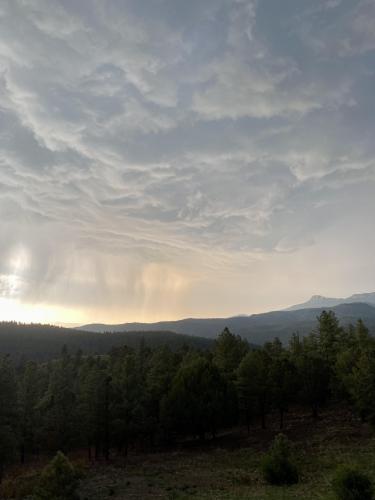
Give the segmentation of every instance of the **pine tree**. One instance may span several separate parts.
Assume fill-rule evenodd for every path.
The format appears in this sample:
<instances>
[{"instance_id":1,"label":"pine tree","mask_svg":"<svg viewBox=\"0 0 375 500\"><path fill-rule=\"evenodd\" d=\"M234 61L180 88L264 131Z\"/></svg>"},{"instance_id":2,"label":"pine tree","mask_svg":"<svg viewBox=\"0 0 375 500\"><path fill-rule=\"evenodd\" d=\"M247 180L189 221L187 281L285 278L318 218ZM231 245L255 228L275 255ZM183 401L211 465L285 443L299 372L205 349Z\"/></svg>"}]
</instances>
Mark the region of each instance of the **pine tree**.
<instances>
[{"instance_id":1,"label":"pine tree","mask_svg":"<svg viewBox=\"0 0 375 500\"><path fill-rule=\"evenodd\" d=\"M343 331L335 314L333 311L323 311L318 318L318 335L320 352L325 360L332 365L334 362L340 347L340 343Z\"/></svg>"},{"instance_id":2,"label":"pine tree","mask_svg":"<svg viewBox=\"0 0 375 500\"><path fill-rule=\"evenodd\" d=\"M346 386L347 390L356 410L360 416L362 420L366 420L375 425L375 364L374 351L363 351L360 355L346 379Z\"/></svg>"},{"instance_id":3,"label":"pine tree","mask_svg":"<svg viewBox=\"0 0 375 500\"><path fill-rule=\"evenodd\" d=\"M253 350L246 355L239 366L237 374L239 399L240 403L240 408L246 409L249 418L251 409L260 415L262 428L266 428L266 416L270 408L272 400L272 386L270 376L271 356L264 350Z\"/></svg>"},{"instance_id":4,"label":"pine tree","mask_svg":"<svg viewBox=\"0 0 375 500\"><path fill-rule=\"evenodd\" d=\"M296 358L296 363L301 391L301 398L312 408L312 415L315 420L318 416L319 408L325 403L329 395L330 377L330 368L326 361L319 352L313 349L306 348L301 355Z\"/></svg>"},{"instance_id":5,"label":"pine tree","mask_svg":"<svg viewBox=\"0 0 375 500\"><path fill-rule=\"evenodd\" d=\"M272 395L272 405L278 409L280 418L279 423L280 429L282 429L284 424L284 414L288 409L289 405L295 396L298 385L297 384L297 370L295 366L291 361L289 356L285 352L281 352L272 358L270 370L270 380Z\"/></svg>"},{"instance_id":6,"label":"pine tree","mask_svg":"<svg viewBox=\"0 0 375 500\"><path fill-rule=\"evenodd\" d=\"M51 462L45 467L41 474L40 483L35 496L37 500L78 500L79 497L77 492L79 481L77 472L71 463L63 453L58 452Z\"/></svg>"},{"instance_id":7,"label":"pine tree","mask_svg":"<svg viewBox=\"0 0 375 500\"><path fill-rule=\"evenodd\" d=\"M99 458L103 445L104 436L103 435L105 414L104 400L105 402L105 389L104 382L107 375L107 371L105 363L99 358L88 358L84 363L80 371L80 386L78 400L77 404L78 406L79 423L80 433L87 448L89 459L92 460L92 447L95 447L95 459Z\"/></svg>"},{"instance_id":8,"label":"pine tree","mask_svg":"<svg viewBox=\"0 0 375 500\"><path fill-rule=\"evenodd\" d=\"M17 388L14 369L9 357L5 356L0 359L0 482L2 479L5 465L14 460L16 452L18 438L17 433L18 416L17 411Z\"/></svg>"},{"instance_id":9,"label":"pine tree","mask_svg":"<svg viewBox=\"0 0 375 500\"><path fill-rule=\"evenodd\" d=\"M244 356L245 356L249 349L248 343L239 336L231 333L228 328L225 328L221 334L217 338L213 354L213 360L220 370L230 378L233 378L235 372Z\"/></svg>"},{"instance_id":10,"label":"pine tree","mask_svg":"<svg viewBox=\"0 0 375 500\"><path fill-rule=\"evenodd\" d=\"M204 440L206 432L211 432L214 437L220 426L224 421L227 413L228 391L227 383L216 366L201 356L197 355L180 367L173 381L170 393L163 399L162 410L163 423L166 427L182 434L192 433Z\"/></svg>"},{"instance_id":11,"label":"pine tree","mask_svg":"<svg viewBox=\"0 0 375 500\"><path fill-rule=\"evenodd\" d=\"M25 456L26 452L36 453L38 445L38 436L40 432L40 413L38 405L43 388L43 381L38 366L35 362L27 362L19 375L18 392L19 424L20 432L20 442L21 462L25 462Z\"/></svg>"},{"instance_id":12,"label":"pine tree","mask_svg":"<svg viewBox=\"0 0 375 500\"><path fill-rule=\"evenodd\" d=\"M60 359L51 364L51 369L48 388L40 404L40 408L44 416L45 437L46 437L50 448L65 451L74 443L75 439L79 439L77 420L77 378L72 360L65 347Z\"/></svg>"}]
</instances>

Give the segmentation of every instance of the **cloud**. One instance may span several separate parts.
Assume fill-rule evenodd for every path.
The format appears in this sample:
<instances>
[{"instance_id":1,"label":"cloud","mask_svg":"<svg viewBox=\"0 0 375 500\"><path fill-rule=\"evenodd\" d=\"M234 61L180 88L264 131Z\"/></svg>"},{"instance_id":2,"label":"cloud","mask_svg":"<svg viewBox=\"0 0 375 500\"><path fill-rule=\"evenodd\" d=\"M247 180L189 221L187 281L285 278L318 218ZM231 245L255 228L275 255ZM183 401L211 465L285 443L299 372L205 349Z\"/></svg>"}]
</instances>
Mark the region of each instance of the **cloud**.
<instances>
[{"instance_id":1,"label":"cloud","mask_svg":"<svg viewBox=\"0 0 375 500\"><path fill-rule=\"evenodd\" d=\"M323 8L332 10L332 16L328 16L326 20L319 14L321 10L321 6L317 5L310 9L301 16L298 24L293 29L300 33L301 38L303 42L308 44L320 57L332 57L334 56L346 58L356 56L362 56L375 50L375 37L373 27L375 16L375 6L372 0L360 0L356 2L327 2Z\"/></svg>"},{"instance_id":2,"label":"cloud","mask_svg":"<svg viewBox=\"0 0 375 500\"><path fill-rule=\"evenodd\" d=\"M330 230L344 243L343 232L335 231L339 220L348 217L365 225L373 207L374 163L372 96L371 31L372 2L362 1L349 8L346 2L285 2L284 7L248 0L171 1L79 2L8 0L0 5L0 295L5 299L15 297L23 303L58 305L97 315L96 319L134 319L258 310L276 305L289 271L295 277L300 254L312 263L312 249L320 248L322 263ZM28 265L13 267L22 248ZM225 281L228 293L216 291ZM264 279L263 289L252 285ZM362 274L358 282L367 283Z\"/></svg>"}]
</instances>

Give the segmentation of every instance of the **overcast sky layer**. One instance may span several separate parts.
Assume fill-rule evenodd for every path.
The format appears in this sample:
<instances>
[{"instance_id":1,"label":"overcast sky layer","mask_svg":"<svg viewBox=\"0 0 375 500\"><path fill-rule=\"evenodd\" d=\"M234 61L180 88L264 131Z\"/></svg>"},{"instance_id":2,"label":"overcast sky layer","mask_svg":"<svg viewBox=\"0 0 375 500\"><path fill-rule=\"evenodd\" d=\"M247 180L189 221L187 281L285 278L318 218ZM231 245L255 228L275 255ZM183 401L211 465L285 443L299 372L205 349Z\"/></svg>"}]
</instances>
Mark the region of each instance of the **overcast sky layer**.
<instances>
[{"instance_id":1,"label":"overcast sky layer","mask_svg":"<svg viewBox=\"0 0 375 500\"><path fill-rule=\"evenodd\" d=\"M315 293L336 296L375 290L375 159L375 29L375 0L79 0L0 0L0 320L87 322L151 321L192 316L222 316L271 310L302 301Z\"/></svg>"}]
</instances>

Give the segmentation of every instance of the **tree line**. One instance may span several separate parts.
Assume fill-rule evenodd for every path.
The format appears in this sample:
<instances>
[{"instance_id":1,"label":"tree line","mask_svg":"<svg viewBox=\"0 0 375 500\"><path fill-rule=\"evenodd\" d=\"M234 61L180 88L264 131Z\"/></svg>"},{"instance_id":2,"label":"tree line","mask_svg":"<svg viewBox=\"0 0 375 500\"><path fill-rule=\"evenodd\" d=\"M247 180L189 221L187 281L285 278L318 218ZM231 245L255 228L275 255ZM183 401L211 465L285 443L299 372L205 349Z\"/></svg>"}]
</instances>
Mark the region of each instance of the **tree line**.
<instances>
[{"instance_id":1,"label":"tree line","mask_svg":"<svg viewBox=\"0 0 375 500\"><path fill-rule=\"evenodd\" d=\"M9 354L17 364L23 358L40 362L46 362L59 356L64 345L73 353L80 349L84 355L106 354L114 347L119 347L125 345L137 349L143 339L149 347L155 348L167 344L173 351L179 349L185 344L201 350L210 349L215 341L207 338L179 334L169 331L132 331L97 333L93 332L40 324L26 324L15 322L0 322L0 353Z\"/></svg>"},{"instance_id":2,"label":"tree line","mask_svg":"<svg viewBox=\"0 0 375 500\"><path fill-rule=\"evenodd\" d=\"M251 425L267 427L267 418L271 412L279 414L279 424L282 429L290 406L297 404L310 410L312 418L318 418L321 407L329 401L348 402L362 420L375 424L375 341L362 321L347 328L341 327L334 313L324 311L318 319L316 330L302 338L297 334L292 335L289 344L285 346L277 339L259 348L250 347L246 341L226 329L219 335L212 350L201 350L186 346L174 351L166 346L152 349L143 343L136 349L125 346L115 348L107 355L84 355L79 351L71 355L65 347L59 358L48 362L23 361L15 365L9 355L0 358L0 477L7 463L18 460L24 462L35 455L86 448L88 457L93 460L109 459L112 453L127 455L129 448L164 446L185 438L203 439L216 436L221 429L241 424L246 425L250 433Z\"/></svg>"}]
</instances>

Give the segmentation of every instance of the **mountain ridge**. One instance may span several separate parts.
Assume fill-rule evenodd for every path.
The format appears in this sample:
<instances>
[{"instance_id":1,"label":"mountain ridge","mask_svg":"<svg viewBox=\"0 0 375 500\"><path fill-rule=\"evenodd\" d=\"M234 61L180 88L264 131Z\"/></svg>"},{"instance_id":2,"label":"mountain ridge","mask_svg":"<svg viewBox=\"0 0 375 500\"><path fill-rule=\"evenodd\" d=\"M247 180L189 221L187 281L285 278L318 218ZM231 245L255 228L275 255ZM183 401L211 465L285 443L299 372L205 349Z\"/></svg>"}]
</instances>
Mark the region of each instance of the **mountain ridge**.
<instances>
[{"instance_id":1,"label":"mountain ridge","mask_svg":"<svg viewBox=\"0 0 375 500\"><path fill-rule=\"evenodd\" d=\"M285 309L286 310L290 311L309 308L320 307L334 307L341 304L352 303L366 303L375 306L375 292L368 292L366 293L357 293L345 298L335 298L327 297L320 295L313 295L308 301L299 304L293 305Z\"/></svg>"},{"instance_id":2,"label":"mountain ridge","mask_svg":"<svg viewBox=\"0 0 375 500\"><path fill-rule=\"evenodd\" d=\"M79 328L87 331L106 332L140 331L145 330L151 331L166 330L181 334L204 337L214 339L226 326L235 334L240 335L251 343L261 344L272 339L277 336L284 342L288 341L293 332L298 332L304 335L310 332L316 325L316 319L323 310L330 309L334 311L343 325L347 325L361 319L365 322L371 331L375 334L375 306L367 303L356 302L340 304L333 307L304 308L293 310L272 311L265 313L254 314L250 316L234 316L226 318L194 318L171 321L165 321L153 323L126 323L115 325L95 324L83 326Z\"/></svg>"}]
</instances>

